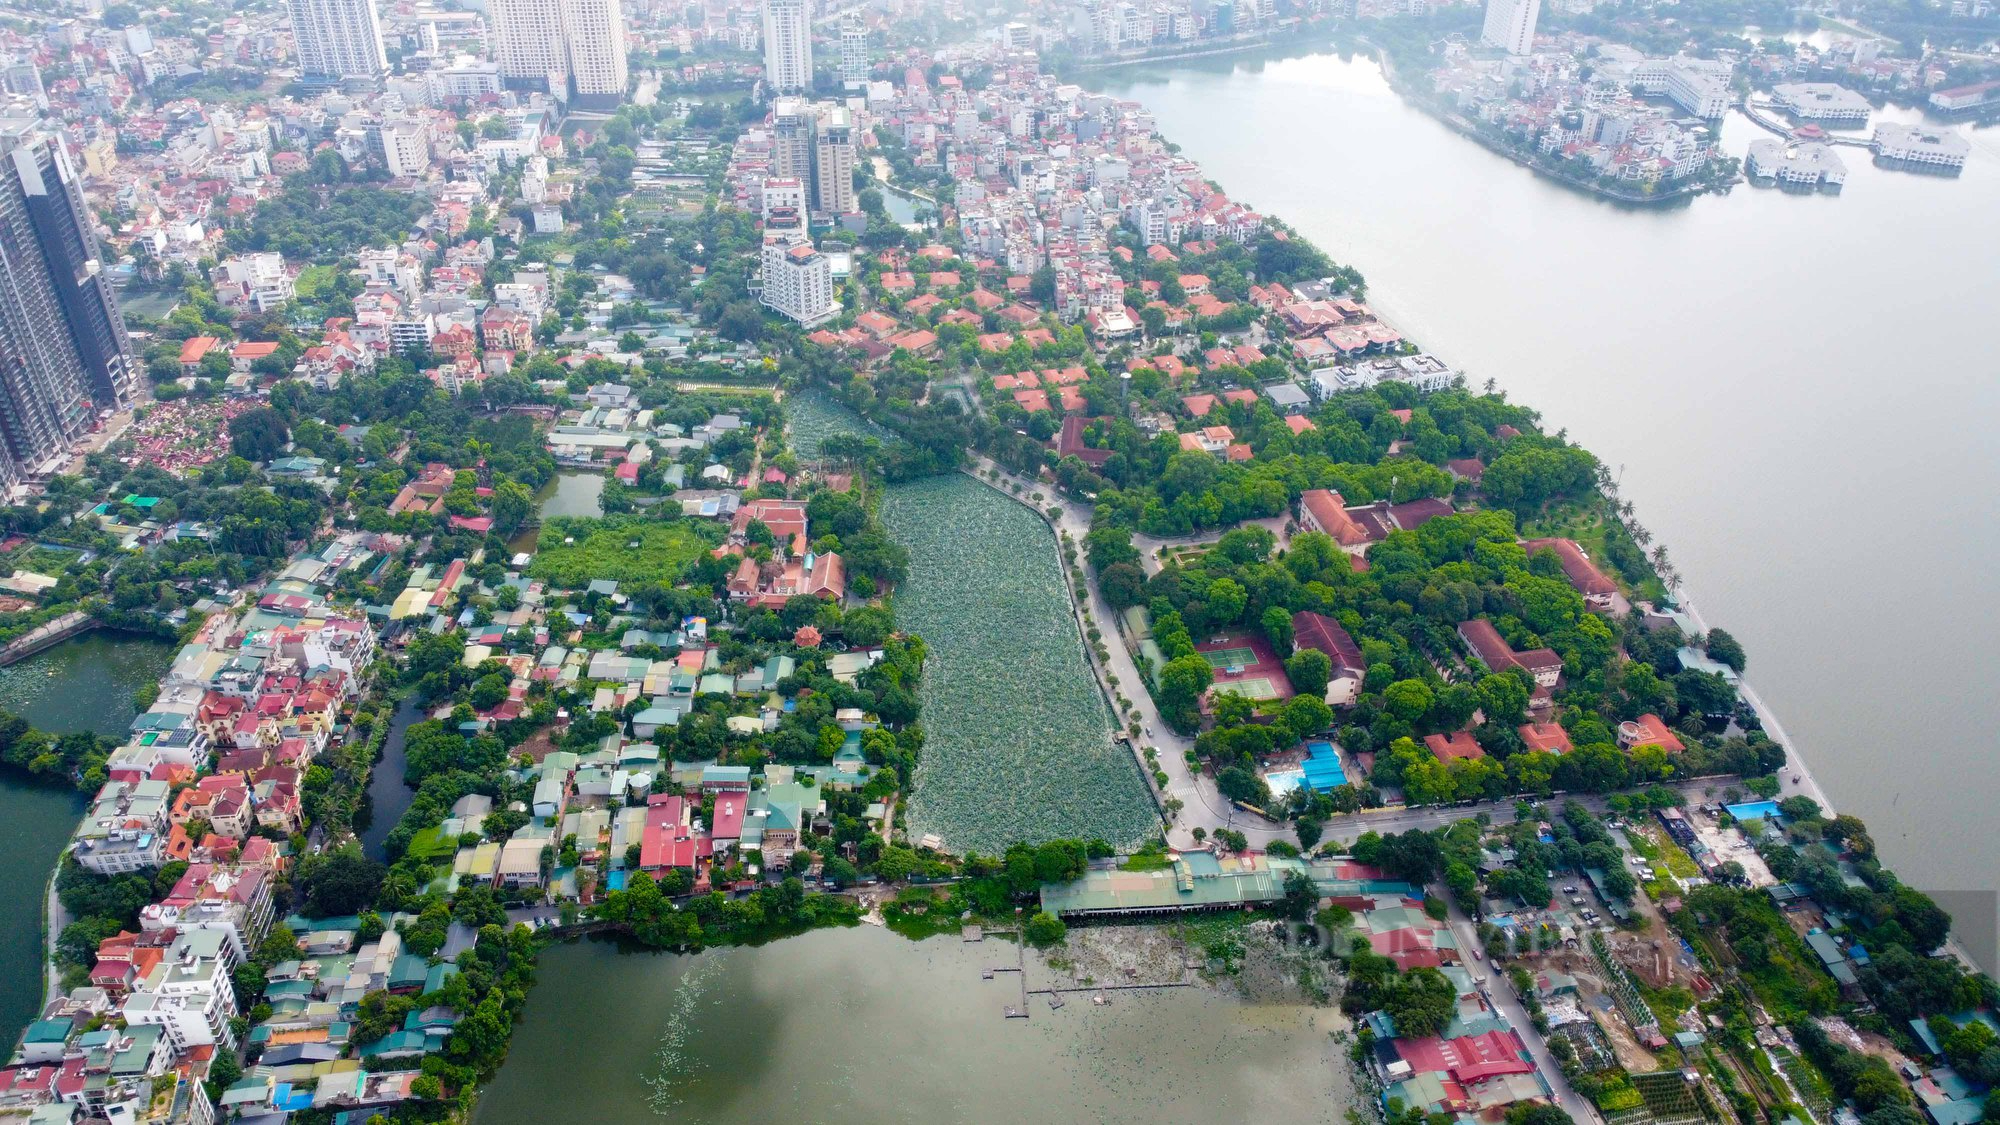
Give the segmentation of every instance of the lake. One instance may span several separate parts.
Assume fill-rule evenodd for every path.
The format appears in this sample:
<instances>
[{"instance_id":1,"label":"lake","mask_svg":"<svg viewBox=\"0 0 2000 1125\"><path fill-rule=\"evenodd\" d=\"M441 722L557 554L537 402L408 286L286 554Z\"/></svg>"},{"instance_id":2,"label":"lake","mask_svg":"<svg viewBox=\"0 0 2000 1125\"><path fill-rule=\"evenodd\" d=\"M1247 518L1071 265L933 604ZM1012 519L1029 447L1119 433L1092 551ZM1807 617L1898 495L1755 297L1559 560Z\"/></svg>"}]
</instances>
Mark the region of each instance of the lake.
<instances>
[{"instance_id":1,"label":"lake","mask_svg":"<svg viewBox=\"0 0 2000 1125\"><path fill-rule=\"evenodd\" d=\"M0 853L11 857L0 877L0 1037L10 1044L39 1012L44 989L42 916L48 877L82 814L83 798L71 789L32 783L16 773L0 773ZM85 730L113 736L125 732L137 711L133 696L142 685L158 682L176 651L170 643L127 634L96 630L0 670L0 709L15 712L39 728L59 734Z\"/></svg>"},{"instance_id":2,"label":"lake","mask_svg":"<svg viewBox=\"0 0 2000 1125\"><path fill-rule=\"evenodd\" d=\"M1488 378L1607 461L1643 521L1669 549L1703 615L1746 643L1756 690L1774 708L1838 807L1868 820L1885 861L1971 923L1977 947L1993 916L1991 872L2000 866L2000 837L1976 833L1941 847L1940 825L1984 823L1996 789L1985 766L2000 704L1988 681L2000 603L1988 596L2000 525L1983 506L2000 484L2000 450L1989 437L2000 389L1992 376L2000 271L2000 132L1967 130L1973 149L1962 177L1942 178L1876 169L1862 150L1840 149L1850 171L1842 194L1802 196L1746 186L1669 210L1624 209L1559 187L1460 137L1398 99L1374 63L1322 54L1276 61L1210 60L1089 76L1093 87L1146 104L1163 134L1248 205L1282 219L1369 278L1370 301L1406 334L1482 383ZM1739 157L1760 131L1733 115L1722 128L1724 150Z\"/></svg>"},{"instance_id":3,"label":"lake","mask_svg":"<svg viewBox=\"0 0 2000 1125\"><path fill-rule=\"evenodd\" d=\"M574 471L558 473L543 485L534 496L536 511L534 519L521 528L508 542L508 549L515 553L532 553L536 547L540 522L550 517L598 517L604 515L600 502L607 478L603 473Z\"/></svg>"},{"instance_id":4,"label":"lake","mask_svg":"<svg viewBox=\"0 0 2000 1125\"><path fill-rule=\"evenodd\" d=\"M171 662L177 647L168 642L134 634L97 630L61 643L55 647L0 670L0 708L21 716L39 729L60 733L84 730L111 736L123 736L136 712L135 695L144 686L157 683Z\"/></svg>"},{"instance_id":5,"label":"lake","mask_svg":"<svg viewBox=\"0 0 2000 1125\"><path fill-rule=\"evenodd\" d=\"M1343 1048L1330 1037L1338 1013L1294 1004L1250 1004L1206 987L1118 993L1106 1008L1074 995L1059 1012L1034 996L1030 1019L1004 1019L1002 1006L1019 1002L1019 981L1004 973L983 981L982 967L1016 964L1016 949L1002 940L968 943L949 936L914 943L876 927L819 931L756 948L734 948L687 955L622 951L608 940L569 943L548 950L503 1070L481 1096L474 1125L542 1125L553 1120L652 1125L663 1119L710 1123L797 1120L836 1125L1053 1120L1209 1125L1217 1121L1339 1122L1348 1084ZM1032 986L1043 987L1051 978L1031 955Z\"/></svg>"}]
</instances>

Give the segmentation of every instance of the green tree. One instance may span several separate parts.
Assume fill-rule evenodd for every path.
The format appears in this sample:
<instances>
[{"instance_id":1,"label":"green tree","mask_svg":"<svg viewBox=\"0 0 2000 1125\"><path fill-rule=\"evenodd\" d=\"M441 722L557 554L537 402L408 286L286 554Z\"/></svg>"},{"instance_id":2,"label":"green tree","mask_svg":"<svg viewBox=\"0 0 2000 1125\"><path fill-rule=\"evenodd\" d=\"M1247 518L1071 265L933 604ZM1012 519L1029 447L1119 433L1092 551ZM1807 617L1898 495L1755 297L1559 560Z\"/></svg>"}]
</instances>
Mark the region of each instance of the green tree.
<instances>
[{"instance_id":1,"label":"green tree","mask_svg":"<svg viewBox=\"0 0 2000 1125\"><path fill-rule=\"evenodd\" d=\"M1331 658L1325 653L1316 649L1304 648L1292 654L1285 662L1285 670L1294 690L1298 696L1324 697L1330 680L1332 667Z\"/></svg>"},{"instance_id":2,"label":"green tree","mask_svg":"<svg viewBox=\"0 0 2000 1125\"><path fill-rule=\"evenodd\" d=\"M1429 711L1435 699L1431 690L1422 680L1406 679L1390 684L1383 692L1384 703L1390 714L1406 722L1413 722Z\"/></svg>"},{"instance_id":3,"label":"green tree","mask_svg":"<svg viewBox=\"0 0 2000 1125\"><path fill-rule=\"evenodd\" d=\"M1030 943L1039 948L1047 948L1060 943L1066 938L1067 926L1057 917L1044 911L1038 911L1025 924L1025 935Z\"/></svg>"},{"instance_id":4,"label":"green tree","mask_svg":"<svg viewBox=\"0 0 2000 1125\"><path fill-rule=\"evenodd\" d=\"M1191 731L1199 720L1199 706L1201 698L1212 682L1213 670L1205 658L1199 655L1186 655L1170 661L1160 670L1158 696L1164 719L1178 731Z\"/></svg>"}]
</instances>

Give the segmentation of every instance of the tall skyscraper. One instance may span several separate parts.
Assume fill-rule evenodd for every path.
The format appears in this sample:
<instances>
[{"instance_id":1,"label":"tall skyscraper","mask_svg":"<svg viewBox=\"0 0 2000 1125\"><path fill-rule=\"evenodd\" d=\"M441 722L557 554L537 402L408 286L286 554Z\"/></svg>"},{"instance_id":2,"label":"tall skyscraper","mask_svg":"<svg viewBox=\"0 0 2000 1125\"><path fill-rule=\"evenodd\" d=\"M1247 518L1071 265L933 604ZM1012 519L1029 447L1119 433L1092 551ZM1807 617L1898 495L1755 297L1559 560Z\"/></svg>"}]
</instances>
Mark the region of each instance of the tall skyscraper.
<instances>
[{"instance_id":1,"label":"tall skyscraper","mask_svg":"<svg viewBox=\"0 0 2000 1125\"><path fill-rule=\"evenodd\" d=\"M809 0L763 0L763 21L765 60L765 84L772 94L807 91L812 87L811 22Z\"/></svg>"},{"instance_id":2,"label":"tall skyscraper","mask_svg":"<svg viewBox=\"0 0 2000 1125\"><path fill-rule=\"evenodd\" d=\"M104 272L79 176L60 142L43 133L33 118L0 118L0 486L10 487L44 471L91 427L94 410L129 406L137 367L115 297Z\"/></svg>"},{"instance_id":3,"label":"tall skyscraper","mask_svg":"<svg viewBox=\"0 0 2000 1125\"><path fill-rule=\"evenodd\" d=\"M814 171L814 206L816 210L833 214L849 214L858 210L853 181L856 153L850 116L845 108L827 107L822 109L816 125Z\"/></svg>"},{"instance_id":4,"label":"tall skyscraper","mask_svg":"<svg viewBox=\"0 0 2000 1125\"><path fill-rule=\"evenodd\" d=\"M381 77L388 69L379 19L373 0L290 0L289 6L302 73L307 80L325 80Z\"/></svg>"},{"instance_id":5,"label":"tall skyscraper","mask_svg":"<svg viewBox=\"0 0 2000 1125\"><path fill-rule=\"evenodd\" d=\"M628 77L627 56L620 0L562 0L562 20L566 39L569 71L579 100L615 104L625 96Z\"/></svg>"},{"instance_id":6,"label":"tall skyscraper","mask_svg":"<svg viewBox=\"0 0 2000 1125\"><path fill-rule=\"evenodd\" d=\"M869 70L868 57L868 38L866 29L858 13L850 12L842 16L840 27L840 65L842 82L850 89L857 87L867 80Z\"/></svg>"},{"instance_id":7,"label":"tall skyscraper","mask_svg":"<svg viewBox=\"0 0 2000 1125\"><path fill-rule=\"evenodd\" d=\"M1505 50L1511 55L1526 55L1532 52L1535 31L1541 0L1487 0L1482 33L1482 41Z\"/></svg>"},{"instance_id":8,"label":"tall skyscraper","mask_svg":"<svg viewBox=\"0 0 2000 1125\"><path fill-rule=\"evenodd\" d=\"M495 51L503 82L516 86L526 83L547 84L553 92L566 89L569 73L567 52L558 0L489 0L488 12L493 24Z\"/></svg>"}]
</instances>

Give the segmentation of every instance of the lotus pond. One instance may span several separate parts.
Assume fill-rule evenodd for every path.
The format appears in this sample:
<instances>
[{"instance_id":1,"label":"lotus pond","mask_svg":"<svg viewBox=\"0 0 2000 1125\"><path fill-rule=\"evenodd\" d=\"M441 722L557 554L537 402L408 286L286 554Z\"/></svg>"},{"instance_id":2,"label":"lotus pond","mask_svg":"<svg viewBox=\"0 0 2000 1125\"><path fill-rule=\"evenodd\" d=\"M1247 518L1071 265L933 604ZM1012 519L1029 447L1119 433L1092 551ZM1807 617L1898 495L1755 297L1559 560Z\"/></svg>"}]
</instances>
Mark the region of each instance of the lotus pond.
<instances>
[{"instance_id":1,"label":"lotus pond","mask_svg":"<svg viewBox=\"0 0 2000 1125\"><path fill-rule=\"evenodd\" d=\"M852 433L886 440L893 435L859 415L821 389L813 388L787 397L784 401L790 444L799 457L809 460L818 456L821 444L829 436Z\"/></svg>"},{"instance_id":2,"label":"lotus pond","mask_svg":"<svg viewBox=\"0 0 2000 1125\"><path fill-rule=\"evenodd\" d=\"M1130 751L1112 741L1113 719L1089 669L1060 570L1053 534L1036 514L968 477L956 474L895 485L884 496L882 515L890 533L910 551L909 578L895 596L898 623L926 640L930 654L920 692L927 738L910 805L910 834L937 833L953 851L995 852L1016 841L1101 837L1119 846L1134 843L1158 826L1150 796Z\"/></svg>"},{"instance_id":3,"label":"lotus pond","mask_svg":"<svg viewBox=\"0 0 2000 1125\"><path fill-rule=\"evenodd\" d=\"M954 851L997 852L1013 841L1100 837L1119 845L1135 843L1159 825L1146 785L1130 752L1113 741L1113 718L1094 682L1065 588L1053 534L1033 512L968 477L956 474L893 485L883 495L881 514L888 531L910 551L909 576L894 596L898 624L925 639L930 653L920 693L926 745L915 779L908 826L913 839L934 832ZM891 436L817 389L786 398L792 447L803 457L812 457L825 437L838 433Z\"/></svg>"}]
</instances>

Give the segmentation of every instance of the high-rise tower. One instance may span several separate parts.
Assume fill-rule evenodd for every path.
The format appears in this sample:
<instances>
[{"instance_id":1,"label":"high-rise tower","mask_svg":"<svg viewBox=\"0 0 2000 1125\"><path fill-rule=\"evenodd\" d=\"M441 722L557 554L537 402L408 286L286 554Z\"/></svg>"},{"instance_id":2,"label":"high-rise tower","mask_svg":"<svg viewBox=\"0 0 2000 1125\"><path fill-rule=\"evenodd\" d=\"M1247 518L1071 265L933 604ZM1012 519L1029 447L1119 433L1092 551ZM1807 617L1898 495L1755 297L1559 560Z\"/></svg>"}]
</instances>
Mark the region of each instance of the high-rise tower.
<instances>
[{"instance_id":1,"label":"high-rise tower","mask_svg":"<svg viewBox=\"0 0 2000 1125\"><path fill-rule=\"evenodd\" d=\"M49 468L92 424L94 410L123 408L132 402L136 364L117 303L105 273L77 172L61 142L42 132L33 118L0 118L0 486L10 487Z\"/></svg>"}]
</instances>

